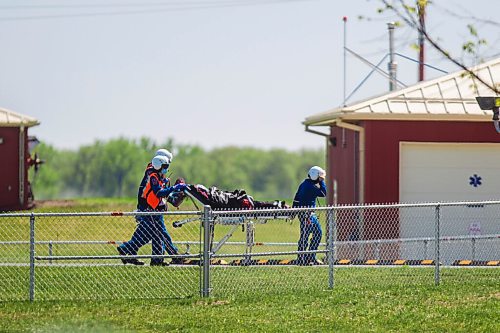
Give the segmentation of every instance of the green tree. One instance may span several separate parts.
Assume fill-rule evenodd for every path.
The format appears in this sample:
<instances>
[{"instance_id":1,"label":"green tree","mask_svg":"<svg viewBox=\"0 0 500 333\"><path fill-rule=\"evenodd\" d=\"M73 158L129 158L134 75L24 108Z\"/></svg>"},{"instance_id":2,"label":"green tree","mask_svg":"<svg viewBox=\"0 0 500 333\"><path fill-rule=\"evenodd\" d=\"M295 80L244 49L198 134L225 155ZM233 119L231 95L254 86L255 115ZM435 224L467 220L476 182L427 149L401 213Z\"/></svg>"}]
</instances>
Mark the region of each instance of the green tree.
<instances>
[{"instance_id":1,"label":"green tree","mask_svg":"<svg viewBox=\"0 0 500 333\"><path fill-rule=\"evenodd\" d=\"M107 141L96 141L90 145L80 147L77 151L59 151L52 147L42 144L36 149L40 156L47 161L41 168L35 179L34 187L37 198L88 197L102 196L107 197L134 197L146 166L158 148L166 147L174 153L174 158L169 175L174 182L177 177L184 177L187 183L204 185L208 187L215 186L223 190L245 189L249 194L260 200L281 199L290 199L299 183L306 175L309 168L314 165L324 165L324 153L322 149L314 150L289 151L282 149L267 150L247 147L223 147L207 151L197 145L177 145L170 139L160 145L147 138L136 140L118 138Z\"/></svg>"},{"instance_id":2,"label":"green tree","mask_svg":"<svg viewBox=\"0 0 500 333\"><path fill-rule=\"evenodd\" d=\"M66 189L67 191L65 180L69 176L75 157L75 152L62 150L61 152L49 144L41 143L36 147L35 152L44 163L40 165L37 172L32 167L29 172L35 198L40 200L60 198L64 196Z\"/></svg>"}]
</instances>

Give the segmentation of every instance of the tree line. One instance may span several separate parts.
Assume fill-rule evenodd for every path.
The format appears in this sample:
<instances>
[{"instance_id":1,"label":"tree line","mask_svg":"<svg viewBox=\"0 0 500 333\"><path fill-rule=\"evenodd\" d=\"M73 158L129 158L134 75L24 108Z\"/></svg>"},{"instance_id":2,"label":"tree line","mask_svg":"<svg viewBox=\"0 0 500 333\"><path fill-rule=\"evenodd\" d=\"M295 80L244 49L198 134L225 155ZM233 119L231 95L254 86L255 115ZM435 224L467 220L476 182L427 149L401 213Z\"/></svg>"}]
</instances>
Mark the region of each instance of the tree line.
<instances>
[{"instance_id":1,"label":"tree line","mask_svg":"<svg viewBox=\"0 0 500 333\"><path fill-rule=\"evenodd\" d=\"M299 183L306 177L308 169L314 165L324 166L325 154L323 149L305 149L294 151L279 149L264 149L231 146L207 150L199 146L179 144L170 139L158 145L152 140L146 137L138 139L117 138L106 141L96 141L90 145L82 146L75 150L61 150L49 145L42 143L36 147L34 152L45 162L35 174L31 167L30 176L36 200L87 197L135 197L146 166L157 149L166 148L174 153L174 158L169 170L169 176L174 182L177 177L183 177L189 184L202 184L208 187L215 186L224 190L244 189L251 195L261 200L286 199L292 198Z\"/></svg>"}]
</instances>

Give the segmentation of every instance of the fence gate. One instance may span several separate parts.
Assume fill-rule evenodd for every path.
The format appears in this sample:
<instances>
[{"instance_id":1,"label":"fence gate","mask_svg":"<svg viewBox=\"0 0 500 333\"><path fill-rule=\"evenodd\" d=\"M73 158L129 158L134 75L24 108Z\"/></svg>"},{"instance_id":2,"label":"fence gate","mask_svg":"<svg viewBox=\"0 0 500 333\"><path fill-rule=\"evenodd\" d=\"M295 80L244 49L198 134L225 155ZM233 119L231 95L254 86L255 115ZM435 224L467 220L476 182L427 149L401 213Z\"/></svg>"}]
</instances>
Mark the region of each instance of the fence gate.
<instances>
[{"instance_id":1,"label":"fence gate","mask_svg":"<svg viewBox=\"0 0 500 333\"><path fill-rule=\"evenodd\" d=\"M214 211L211 220L212 224L210 256L210 287L211 295L223 295L270 292L275 293L295 291L324 290L333 287L333 260L329 261L328 257L333 258L333 246L328 246L333 241L333 208L327 209L266 209L250 211ZM316 216L321 226L322 235L311 233L309 242L317 242L319 247L315 250L298 251L298 242L301 226L301 219L307 220L312 216ZM317 266L310 261L298 262L300 256L308 257L317 259Z\"/></svg>"}]
</instances>

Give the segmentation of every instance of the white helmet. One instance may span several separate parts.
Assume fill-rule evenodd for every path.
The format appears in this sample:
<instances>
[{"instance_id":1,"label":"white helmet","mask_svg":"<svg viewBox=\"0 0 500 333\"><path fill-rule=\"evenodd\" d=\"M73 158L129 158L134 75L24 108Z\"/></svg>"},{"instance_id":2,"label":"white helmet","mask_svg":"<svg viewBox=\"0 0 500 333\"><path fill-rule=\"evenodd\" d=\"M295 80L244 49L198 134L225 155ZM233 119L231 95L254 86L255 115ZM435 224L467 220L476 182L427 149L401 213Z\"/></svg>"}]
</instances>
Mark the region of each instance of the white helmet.
<instances>
[{"instance_id":1,"label":"white helmet","mask_svg":"<svg viewBox=\"0 0 500 333\"><path fill-rule=\"evenodd\" d=\"M153 167L155 170L159 170L163 168L168 168L168 166L170 163L169 159L166 156L158 155L154 157L151 162Z\"/></svg>"},{"instance_id":2,"label":"white helmet","mask_svg":"<svg viewBox=\"0 0 500 333\"><path fill-rule=\"evenodd\" d=\"M161 148L163 149L158 149L155 154L155 156L166 156L169 161L169 163L171 163L173 158L173 154L169 151L167 149Z\"/></svg>"},{"instance_id":3,"label":"white helmet","mask_svg":"<svg viewBox=\"0 0 500 333\"><path fill-rule=\"evenodd\" d=\"M325 178L326 174L325 170L318 166L315 166L311 167L308 173L308 177L313 181L318 180L319 177L324 178Z\"/></svg>"}]
</instances>

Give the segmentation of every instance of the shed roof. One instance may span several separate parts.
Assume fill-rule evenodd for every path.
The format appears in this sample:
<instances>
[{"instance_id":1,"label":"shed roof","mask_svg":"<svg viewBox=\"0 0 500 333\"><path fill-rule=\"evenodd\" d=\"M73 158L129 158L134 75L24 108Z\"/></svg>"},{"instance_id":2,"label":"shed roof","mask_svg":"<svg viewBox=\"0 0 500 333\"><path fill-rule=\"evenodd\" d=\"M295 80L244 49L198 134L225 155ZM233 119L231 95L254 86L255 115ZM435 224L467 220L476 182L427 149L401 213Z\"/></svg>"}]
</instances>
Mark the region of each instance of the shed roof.
<instances>
[{"instance_id":1,"label":"shed roof","mask_svg":"<svg viewBox=\"0 0 500 333\"><path fill-rule=\"evenodd\" d=\"M495 96L494 92L476 79L472 78L465 70L457 72L431 80L421 82L403 89L391 92L346 106L333 109L307 117L303 123L312 126L326 125L338 120L352 121L361 120L439 120L462 121L484 121L491 120L492 116L491 111L482 111L474 98L478 96ZM479 77L489 84L495 86L500 86L500 57L471 68Z\"/></svg>"},{"instance_id":2,"label":"shed roof","mask_svg":"<svg viewBox=\"0 0 500 333\"><path fill-rule=\"evenodd\" d=\"M28 127L39 125L40 123L38 120L32 117L20 114L6 109L0 108L0 127L19 127L23 126Z\"/></svg>"}]
</instances>

